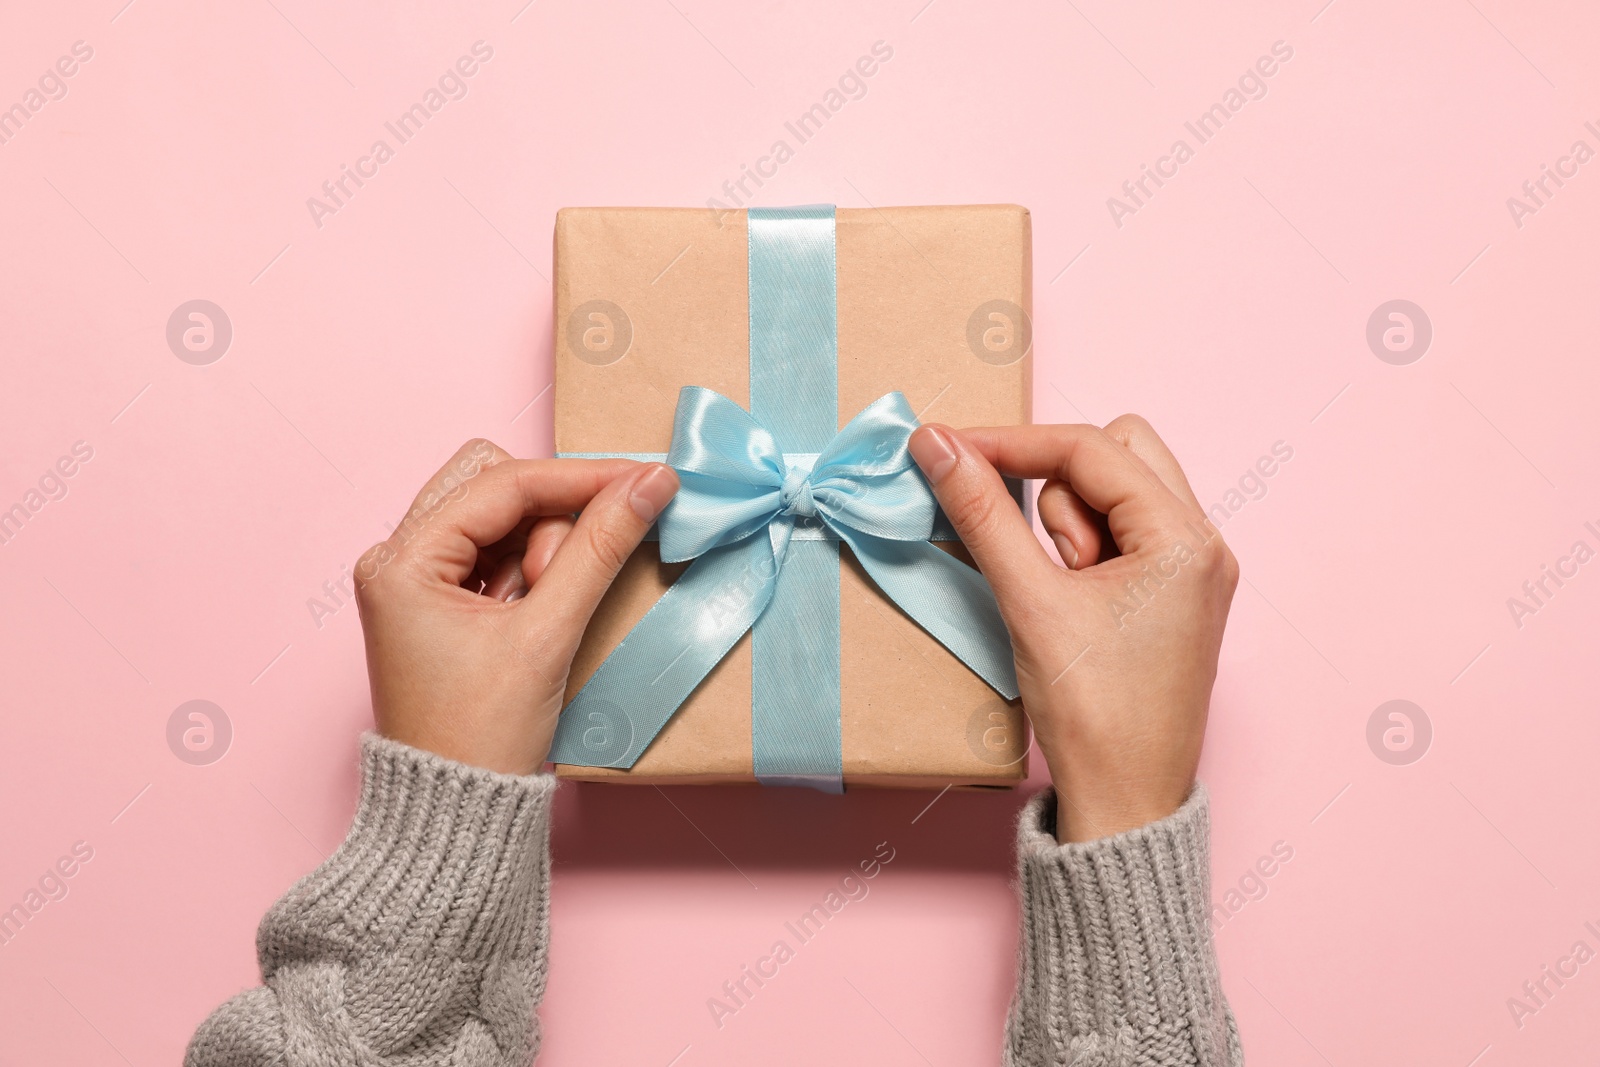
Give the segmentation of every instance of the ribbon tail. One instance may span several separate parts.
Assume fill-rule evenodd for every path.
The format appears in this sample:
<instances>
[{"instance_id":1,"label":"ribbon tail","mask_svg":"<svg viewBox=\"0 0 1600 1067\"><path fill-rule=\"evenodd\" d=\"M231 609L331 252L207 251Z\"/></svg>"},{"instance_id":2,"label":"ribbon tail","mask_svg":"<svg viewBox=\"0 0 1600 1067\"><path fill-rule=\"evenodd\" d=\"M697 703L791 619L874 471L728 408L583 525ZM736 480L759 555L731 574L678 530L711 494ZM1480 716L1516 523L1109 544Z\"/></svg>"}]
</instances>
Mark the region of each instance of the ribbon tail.
<instances>
[{"instance_id":1,"label":"ribbon tail","mask_svg":"<svg viewBox=\"0 0 1600 1067\"><path fill-rule=\"evenodd\" d=\"M850 546L865 569L884 594L1006 700L1015 700L1019 692L1009 635L990 585L980 572L926 541L897 541L872 536L842 525L833 527Z\"/></svg>"},{"instance_id":2,"label":"ribbon tail","mask_svg":"<svg viewBox=\"0 0 1600 1067\"><path fill-rule=\"evenodd\" d=\"M549 758L551 762L579 766L631 768L686 699L762 614L771 599L780 568L765 532L713 550L697 558L615 648L561 714Z\"/></svg>"}]
</instances>

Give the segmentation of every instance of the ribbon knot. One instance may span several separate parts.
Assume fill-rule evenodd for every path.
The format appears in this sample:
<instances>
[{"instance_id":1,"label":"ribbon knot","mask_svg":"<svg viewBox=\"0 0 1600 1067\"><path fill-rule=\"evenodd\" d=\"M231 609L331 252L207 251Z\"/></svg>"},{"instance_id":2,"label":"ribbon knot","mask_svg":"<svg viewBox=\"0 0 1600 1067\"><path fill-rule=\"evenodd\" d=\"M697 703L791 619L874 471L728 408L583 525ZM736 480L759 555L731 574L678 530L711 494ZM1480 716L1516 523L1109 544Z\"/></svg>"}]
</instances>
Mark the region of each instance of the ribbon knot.
<instances>
[{"instance_id":1,"label":"ribbon knot","mask_svg":"<svg viewBox=\"0 0 1600 1067\"><path fill-rule=\"evenodd\" d=\"M810 484L810 471L791 464L786 471L780 493L783 511L803 519L813 518L818 515Z\"/></svg>"}]
</instances>

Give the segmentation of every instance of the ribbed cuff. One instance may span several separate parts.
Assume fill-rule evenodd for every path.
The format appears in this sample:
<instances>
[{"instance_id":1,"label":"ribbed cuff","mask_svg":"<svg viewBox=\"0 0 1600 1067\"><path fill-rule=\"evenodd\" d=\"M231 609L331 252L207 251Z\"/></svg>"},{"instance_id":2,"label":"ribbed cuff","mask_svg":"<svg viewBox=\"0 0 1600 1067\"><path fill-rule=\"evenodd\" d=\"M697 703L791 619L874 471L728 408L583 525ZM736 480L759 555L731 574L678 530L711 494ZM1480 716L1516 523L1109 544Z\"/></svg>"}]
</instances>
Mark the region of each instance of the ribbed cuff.
<instances>
[{"instance_id":1,"label":"ribbed cuff","mask_svg":"<svg viewBox=\"0 0 1600 1067\"><path fill-rule=\"evenodd\" d=\"M551 775L513 776L467 766L369 733L361 744L362 793L349 836L327 861L300 881L266 915L257 938L263 976L270 981L279 964L320 958L349 965L381 955L416 961L482 963L493 957L527 957L535 951L535 936L547 923L549 808L557 780Z\"/></svg>"},{"instance_id":2,"label":"ribbed cuff","mask_svg":"<svg viewBox=\"0 0 1600 1067\"><path fill-rule=\"evenodd\" d=\"M1007 1061L1016 1064L1185 1064L1219 1067L1235 1062L1236 1036L1219 980L1209 927L1209 821L1207 792L1198 784L1178 812L1145 827L1088 843L1059 845L1054 838L1055 793L1049 789L1033 797L1022 811L1018 833L1019 872L1023 902L1023 927L1017 996L1012 1006Z\"/></svg>"}]
</instances>

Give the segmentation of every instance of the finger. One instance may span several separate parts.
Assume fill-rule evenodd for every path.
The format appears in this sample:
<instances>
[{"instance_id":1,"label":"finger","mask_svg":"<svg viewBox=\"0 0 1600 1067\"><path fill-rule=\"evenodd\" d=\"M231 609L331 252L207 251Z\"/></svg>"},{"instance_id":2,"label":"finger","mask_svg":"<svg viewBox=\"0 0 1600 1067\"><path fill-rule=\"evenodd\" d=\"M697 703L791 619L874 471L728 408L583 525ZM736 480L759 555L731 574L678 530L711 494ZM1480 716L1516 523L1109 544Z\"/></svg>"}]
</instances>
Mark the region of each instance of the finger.
<instances>
[{"instance_id":1,"label":"finger","mask_svg":"<svg viewBox=\"0 0 1600 1067\"><path fill-rule=\"evenodd\" d=\"M934 424L921 427L911 435L908 448L930 483L940 504L1003 604L1014 590L1021 590L1036 582L1043 566L1050 562L994 466L947 427Z\"/></svg>"},{"instance_id":2,"label":"finger","mask_svg":"<svg viewBox=\"0 0 1600 1067\"><path fill-rule=\"evenodd\" d=\"M483 596L503 602L514 601L527 593L529 587L524 578L521 556L509 555L502 559L486 580L482 592Z\"/></svg>"},{"instance_id":3,"label":"finger","mask_svg":"<svg viewBox=\"0 0 1600 1067\"><path fill-rule=\"evenodd\" d=\"M450 459L423 484L402 521L402 528L411 528L437 508L439 502L460 491L460 486L483 469L515 457L487 439L477 438L464 443ZM476 592L489 580L508 551L515 550L520 554L526 542L517 538L517 531L513 530L507 537L480 552L471 573L461 584Z\"/></svg>"},{"instance_id":4,"label":"finger","mask_svg":"<svg viewBox=\"0 0 1600 1067\"><path fill-rule=\"evenodd\" d=\"M512 531L495 543L480 549L476 563L470 576L463 584L467 588L475 591L497 574L506 559L511 558L519 564L526 550L528 536L536 520L531 518L524 518Z\"/></svg>"},{"instance_id":5,"label":"finger","mask_svg":"<svg viewBox=\"0 0 1600 1067\"><path fill-rule=\"evenodd\" d=\"M493 465L456 487L454 492L437 500L419 518L416 511L390 538L400 556L420 563L440 579L458 585L472 573L480 547L497 543L526 518L578 512L616 478L639 468L632 460L509 460Z\"/></svg>"},{"instance_id":6,"label":"finger","mask_svg":"<svg viewBox=\"0 0 1600 1067\"><path fill-rule=\"evenodd\" d=\"M507 452L486 439L478 438L464 443L449 460L425 482L414 499L407 513L407 521L421 509L424 513L432 509L429 505L458 491L460 485L485 469L514 458Z\"/></svg>"},{"instance_id":7,"label":"finger","mask_svg":"<svg viewBox=\"0 0 1600 1067\"><path fill-rule=\"evenodd\" d=\"M1138 415L1129 413L1118 417L1105 427L1107 434L1126 447L1149 466L1169 489L1198 515L1202 514L1202 508L1187 478L1175 456L1147 420Z\"/></svg>"},{"instance_id":8,"label":"finger","mask_svg":"<svg viewBox=\"0 0 1600 1067\"><path fill-rule=\"evenodd\" d=\"M1098 427L1081 425L1028 425L961 430L961 435L979 453L1003 473L1016 477L1064 480L1092 509L1106 516L1109 529L1119 549L1127 555L1137 551L1146 541L1166 541L1175 527L1192 518L1187 509L1144 462Z\"/></svg>"},{"instance_id":9,"label":"finger","mask_svg":"<svg viewBox=\"0 0 1600 1067\"><path fill-rule=\"evenodd\" d=\"M525 611L553 621L556 632L568 636L574 648L601 597L680 485L676 473L664 464L652 463L607 485L582 511L544 569Z\"/></svg>"},{"instance_id":10,"label":"finger","mask_svg":"<svg viewBox=\"0 0 1600 1067\"><path fill-rule=\"evenodd\" d=\"M574 527L575 519L569 515L543 517L536 521L528 539L527 548L522 561L523 575L530 588L545 571L558 548Z\"/></svg>"},{"instance_id":11,"label":"finger","mask_svg":"<svg viewBox=\"0 0 1600 1067\"><path fill-rule=\"evenodd\" d=\"M1060 554L1063 563L1068 569L1081 570L1100 562L1102 547L1101 516L1086 504L1065 482L1058 479L1045 480L1038 495L1037 505L1040 521Z\"/></svg>"}]
</instances>

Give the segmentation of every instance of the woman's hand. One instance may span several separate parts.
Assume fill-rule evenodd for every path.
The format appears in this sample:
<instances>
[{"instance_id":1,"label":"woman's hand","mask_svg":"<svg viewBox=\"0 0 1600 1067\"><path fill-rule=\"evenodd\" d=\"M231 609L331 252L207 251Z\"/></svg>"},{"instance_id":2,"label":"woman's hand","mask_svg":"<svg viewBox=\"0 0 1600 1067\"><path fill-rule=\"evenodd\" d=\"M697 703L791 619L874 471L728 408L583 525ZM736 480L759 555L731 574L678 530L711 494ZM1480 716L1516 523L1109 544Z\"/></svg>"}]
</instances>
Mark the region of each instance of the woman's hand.
<instances>
[{"instance_id":1,"label":"woman's hand","mask_svg":"<svg viewBox=\"0 0 1600 1067\"><path fill-rule=\"evenodd\" d=\"M915 431L910 447L944 509L992 586L1011 634L1023 703L1057 789L1057 839L1080 842L1135 828L1175 812L1194 782L1225 621L1239 574L1236 560L1207 520L1176 460L1145 420L1125 415L1105 427L1050 425L951 430L934 424ZM1044 481L1038 497L1039 518L1066 566L1051 560L1001 481L1001 474Z\"/></svg>"},{"instance_id":2,"label":"woman's hand","mask_svg":"<svg viewBox=\"0 0 1600 1067\"><path fill-rule=\"evenodd\" d=\"M488 441L469 442L423 489L393 536L362 555L355 574L377 728L385 736L463 763L512 774L531 774L544 764L562 705L571 661L596 604L678 486L677 476L667 466L626 461L517 460Z\"/></svg>"}]
</instances>

